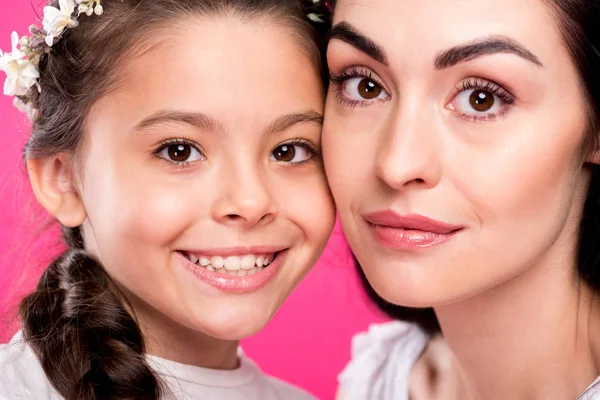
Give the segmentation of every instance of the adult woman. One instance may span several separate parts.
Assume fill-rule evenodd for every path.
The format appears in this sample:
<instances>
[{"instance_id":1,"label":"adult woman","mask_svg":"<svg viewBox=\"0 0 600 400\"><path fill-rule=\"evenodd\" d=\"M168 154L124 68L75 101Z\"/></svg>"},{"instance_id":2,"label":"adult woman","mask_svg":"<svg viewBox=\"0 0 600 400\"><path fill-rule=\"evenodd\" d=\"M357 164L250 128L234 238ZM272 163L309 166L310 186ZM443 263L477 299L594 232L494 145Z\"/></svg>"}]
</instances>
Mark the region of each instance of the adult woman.
<instances>
[{"instance_id":1,"label":"adult woman","mask_svg":"<svg viewBox=\"0 0 600 400\"><path fill-rule=\"evenodd\" d=\"M30 180L38 202L63 226L67 250L47 267L35 290L21 303L22 331L9 346L0 346L0 399L32 399L310 399L312 395L263 374L254 363L238 351L239 340L260 331L320 255L333 226L334 212L319 154L322 113L324 102L319 35L310 22L320 9L310 2L271 0L101 0L51 0L45 8L42 27L31 27L31 38L12 34L12 53L0 53L0 70L7 74L4 90L34 121L25 154Z\"/></svg>"},{"instance_id":2,"label":"adult woman","mask_svg":"<svg viewBox=\"0 0 600 400\"><path fill-rule=\"evenodd\" d=\"M373 2L340 0L336 5L328 57L332 77L323 142L329 180L347 237L373 289L390 304L419 308L433 307L450 350L456 397L491 399L567 399L586 391L585 398L594 397L594 381L600 373L600 338L593 334L600 325L597 233L600 226L597 207L600 194L597 147L600 103L600 56L600 1L577 1L383 1ZM397 325L367 335L341 380L343 398L406 398L414 381L411 377L428 340L426 335ZM361 356L371 361L371 367L356 371Z\"/></svg>"}]
</instances>

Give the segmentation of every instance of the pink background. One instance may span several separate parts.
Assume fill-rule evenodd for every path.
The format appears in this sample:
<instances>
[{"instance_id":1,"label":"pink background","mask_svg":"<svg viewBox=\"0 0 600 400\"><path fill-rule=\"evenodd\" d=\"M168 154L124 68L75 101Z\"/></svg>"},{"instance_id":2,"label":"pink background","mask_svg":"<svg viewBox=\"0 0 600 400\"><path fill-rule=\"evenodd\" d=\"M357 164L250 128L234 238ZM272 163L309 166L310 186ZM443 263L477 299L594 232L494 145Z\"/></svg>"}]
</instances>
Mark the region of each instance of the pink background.
<instances>
[{"instance_id":1,"label":"pink background","mask_svg":"<svg viewBox=\"0 0 600 400\"><path fill-rule=\"evenodd\" d=\"M244 349L266 372L301 386L322 399L333 399L336 387L336 377L349 358L350 341L352 334L367 327L369 323L385 319L365 299L357 281L349 251L340 229L337 226L330 243L319 262L267 327L257 335L244 341ZM14 320L15 301L33 287L41 270L59 249L54 230L41 230L49 219L35 207L21 162L21 152L28 130L24 117L11 106L12 99L0 95L0 300L0 325L0 342L6 342L17 326ZM10 34L14 29L21 35L26 34L28 25L37 21L36 12L40 0L0 0L0 49L10 52ZM3 73L0 82L5 82Z\"/></svg>"}]
</instances>

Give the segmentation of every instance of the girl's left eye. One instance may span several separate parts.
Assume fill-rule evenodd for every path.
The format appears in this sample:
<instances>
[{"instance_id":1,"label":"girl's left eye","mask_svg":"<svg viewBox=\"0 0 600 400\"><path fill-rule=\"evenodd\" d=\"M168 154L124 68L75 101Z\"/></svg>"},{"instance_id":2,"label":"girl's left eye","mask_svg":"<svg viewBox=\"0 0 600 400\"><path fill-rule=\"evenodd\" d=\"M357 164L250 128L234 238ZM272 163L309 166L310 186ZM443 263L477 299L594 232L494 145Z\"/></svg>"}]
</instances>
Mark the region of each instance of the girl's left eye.
<instances>
[{"instance_id":1,"label":"girl's left eye","mask_svg":"<svg viewBox=\"0 0 600 400\"><path fill-rule=\"evenodd\" d=\"M315 154L314 150L310 148L307 144L301 143L285 143L278 146L271 152L270 159L272 161L295 164L303 163L311 159Z\"/></svg>"},{"instance_id":2,"label":"girl's left eye","mask_svg":"<svg viewBox=\"0 0 600 400\"><path fill-rule=\"evenodd\" d=\"M197 161L204 160L205 156L192 144L186 141L178 140L164 143L163 144L156 153L157 156L168 162L179 165L186 164Z\"/></svg>"},{"instance_id":3,"label":"girl's left eye","mask_svg":"<svg viewBox=\"0 0 600 400\"><path fill-rule=\"evenodd\" d=\"M500 86L494 83L477 78L467 80L463 83L462 87L457 89L457 94L451 102L448 107L459 114L461 117L478 121L484 121L497 118L504 115L515 101L515 97Z\"/></svg>"}]
</instances>

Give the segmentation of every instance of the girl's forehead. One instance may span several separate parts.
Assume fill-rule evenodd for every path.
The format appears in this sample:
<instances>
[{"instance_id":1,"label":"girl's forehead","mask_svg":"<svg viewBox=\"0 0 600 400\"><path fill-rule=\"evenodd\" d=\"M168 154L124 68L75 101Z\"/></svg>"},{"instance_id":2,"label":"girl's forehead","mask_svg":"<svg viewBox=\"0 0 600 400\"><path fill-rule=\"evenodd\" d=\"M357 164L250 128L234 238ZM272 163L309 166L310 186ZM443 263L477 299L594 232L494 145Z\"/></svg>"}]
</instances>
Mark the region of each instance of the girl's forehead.
<instances>
[{"instance_id":1,"label":"girl's forehead","mask_svg":"<svg viewBox=\"0 0 600 400\"><path fill-rule=\"evenodd\" d=\"M223 31L227 33L219 39L200 39L189 45L177 40L162 43L130 63L118 90L99 100L94 110L113 113L124 124L134 124L151 115L163 111L196 112L208 115L230 130L250 124L266 124L285 114L309 112L320 113L324 97L324 91L320 76L314 65L293 37L285 35L273 38L278 28L265 28L216 22L212 28L205 24L189 26L187 34L202 38L207 31Z\"/></svg>"}]
</instances>

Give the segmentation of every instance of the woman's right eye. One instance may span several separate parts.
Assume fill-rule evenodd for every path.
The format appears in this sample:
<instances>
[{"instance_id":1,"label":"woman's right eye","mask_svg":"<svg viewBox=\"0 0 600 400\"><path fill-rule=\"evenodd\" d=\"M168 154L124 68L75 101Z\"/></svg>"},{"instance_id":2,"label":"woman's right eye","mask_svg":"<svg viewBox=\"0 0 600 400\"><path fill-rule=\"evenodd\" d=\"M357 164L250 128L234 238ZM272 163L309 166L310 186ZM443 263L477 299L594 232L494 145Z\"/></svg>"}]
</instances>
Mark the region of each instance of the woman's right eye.
<instances>
[{"instance_id":1,"label":"woman's right eye","mask_svg":"<svg viewBox=\"0 0 600 400\"><path fill-rule=\"evenodd\" d=\"M353 100L368 100L383 99L387 98L387 94L380 84L369 78L365 77L355 77L347 80L343 85L344 91L349 98Z\"/></svg>"},{"instance_id":2,"label":"woman's right eye","mask_svg":"<svg viewBox=\"0 0 600 400\"><path fill-rule=\"evenodd\" d=\"M331 83L336 86L337 96L341 101L346 103L351 106L366 105L376 101L388 99L390 96L380 83L372 77L371 71L360 69L352 69L348 71L344 71L338 75L331 73Z\"/></svg>"},{"instance_id":3,"label":"woman's right eye","mask_svg":"<svg viewBox=\"0 0 600 400\"><path fill-rule=\"evenodd\" d=\"M170 163L178 165L186 165L196 161L200 161L207 158L193 144L183 140L173 140L162 143L162 146L154 153L159 157Z\"/></svg>"}]
</instances>

